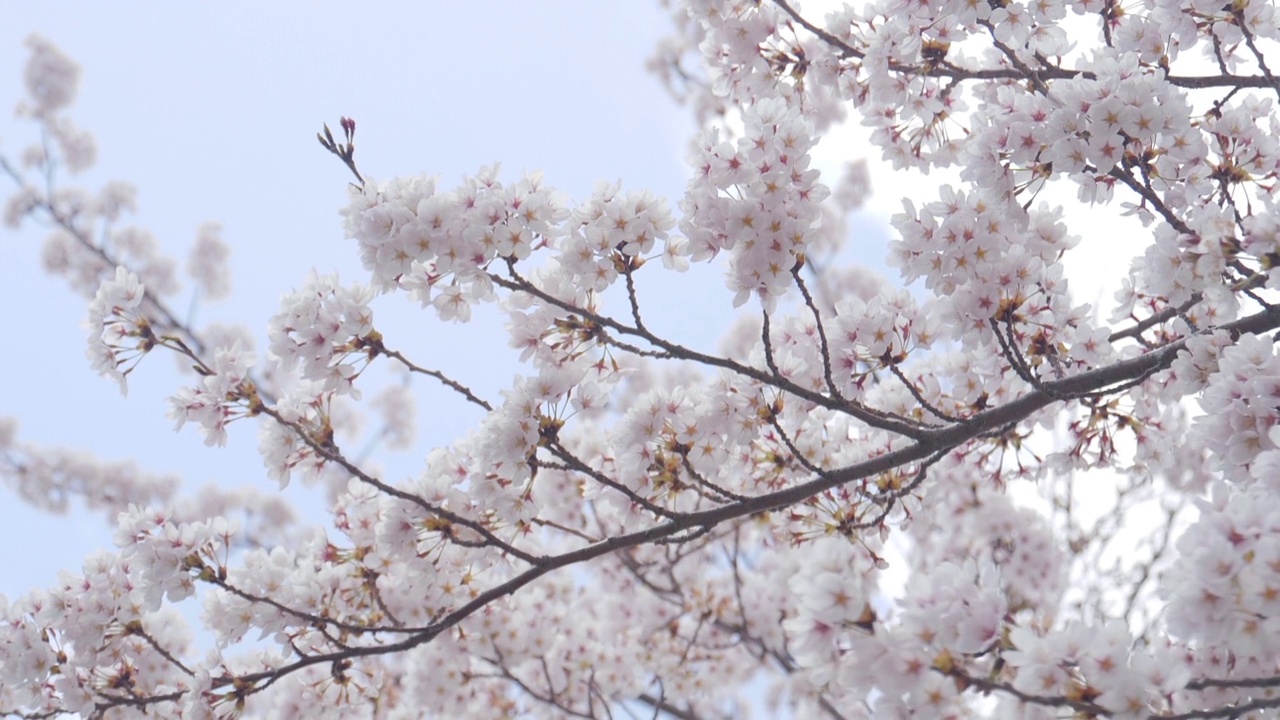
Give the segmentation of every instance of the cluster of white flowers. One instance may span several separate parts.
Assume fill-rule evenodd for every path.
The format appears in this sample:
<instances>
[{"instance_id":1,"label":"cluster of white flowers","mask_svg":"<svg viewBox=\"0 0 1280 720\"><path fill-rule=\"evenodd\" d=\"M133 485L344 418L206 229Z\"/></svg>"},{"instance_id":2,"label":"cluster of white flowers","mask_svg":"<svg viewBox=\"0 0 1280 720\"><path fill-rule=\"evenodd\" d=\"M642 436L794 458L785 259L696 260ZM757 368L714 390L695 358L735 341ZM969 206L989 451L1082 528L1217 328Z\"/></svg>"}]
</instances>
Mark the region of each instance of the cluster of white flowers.
<instances>
[{"instance_id":1,"label":"cluster of white flowers","mask_svg":"<svg viewBox=\"0 0 1280 720\"><path fill-rule=\"evenodd\" d=\"M373 348L374 332L372 310L367 306L374 296L372 290L359 285L348 287L340 285L337 276L320 276L313 272L303 288L282 298L282 310L271 319L268 330L269 348L274 360L284 369L298 369L302 378L320 383L325 390L343 394L359 394L353 385L360 369L348 358L368 358L368 351Z\"/></svg>"},{"instance_id":2,"label":"cluster of white flowers","mask_svg":"<svg viewBox=\"0 0 1280 720\"><path fill-rule=\"evenodd\" d=\"M668 233L675 225L665 201L647 192L632 191L622 194L618 186L601 183L587 203L573 211L569 220L570 230L567 236L558 243L558 263L587 289L601 293L615 282L620 272L625 272L629 263L650 253L656 242L663 241L665 248L663 259L670 267L678 255L673 254L680 246L670 241Z\"/></svg>"},{"instance_id":3,"label":"cluster of white flowers","mask_svg":"<svg viewBox=\"0 0 1280 720\"><path fill-rule=\"evenodd\" d=\"M707 131L698 141L690 162L696 171L680 207L684 213L680 227L690 241L693 262L708 260L726 249L731 255L728 284L737 306L756 294L770 311L793 284L791 273L803 263L807 240L821 216L820 204L830 193L817 179L819 173L809 167L809 152L815 143L811 127L797 109L778 98L763 98L743 110L744 133L734 145L722 140L716 130Z\"/></svg>"},{"instance_id":4,"label":"cluster of white flowers","mask_svg":"<svg viewBox=\"0 0 1280 720\"><path fill-rule=\"evenodd\" d=\"M145 289L134 275L122 266L116 268L115 278L101 284L89 308L89 339L87 354L94 369L101 375L115 379L119 383L122 394L127 392L126 375L156 341L150 323L140 309L145 297Z\"/></svg>"},{"instance_id":5,"label":"cluster of white flowers","mask_svg":"<svg viewBox=\"0 0 1280 720\"><path fill-rule=\"evenodd\" d=\"M1002 318L1021 309L1030 300L1034 306L1061 303L1067 288L1056 260L1077 241L1067 236L1060 214L1043 209L1031 214L1024 211L1013 198L1005 199L993 194L967 193L943 186L941 198L917 211L912 201L904 200L906 212L893 218L902 239L893 243L891 257L909 281L923 276L927 288L946 298L958 322L952 326L952 336L958 338L982 327L993 317Z\"/></svg>"},{"instance_id":6,"label":"cluster of white flowers","mask_svg":"<svg viewBox=\"0 0 1280 720\"><path fill-rule=\"evenodd\" d=\"M204 429L206 445L226 445L226 425L235 418L252 411L252 390L247 386L249 370L255 362L253 354L246 351L238 344L216 350L211 366L203 373L199 388L183 387L170 400L170 415L179 430L188 421L198 423Z\"/></svg>"},{"instance_id":7,"label":"cluster of white flowers","mask_svg":"<svg viewBox=\"0 0 1280 720\"><path fill-rule=\"evenodd\" d=\"M23 706L46 708L52 712L93 713L101 693L123 688L148 694L174 692L178 698L189 685L189 672L170 660L189 651L193 637L176 611L160 604L180 600L192 594L195 578L207 573L225 573L226 548L237 530L221 517L208 522L176 523L164 512L133 506L121 513L116 535L120 553L97 552L85 560L82 573L63 572L54 589L29 593L12 605L2 600L5 620L0 625L0 684L8 701L18 698Z\"/></svg>"},{"instance_id":8,"label":"cluster of white flowers","mask_svg":"<svg viewBox=\"0 0 1280 720\"><path fill-rule=\"evenodd\" d=\"M444 319L467 319L470 313L463 308L492 297L492 288L483 268L498 258L522 259L561 231L560 223L568 216L560 198L543 184L539 175L528 175L514 185L504 186L497 178L497 166L483 170L452 192L437 192L435 179L417 178L380 183L370 182L352 190L351 204L344 210L347 233L358 241L364 267L371 272L375 288L386 290L403 285L425 305L434 304ZM435 304L442 293L446 300Z\"/></svg>"},{"instance_id":9,"label":"cluster of white flowers","mask_svg":"<svg viewBox=\"0 0 1280 720\"><path fill-rule=\"evenodd\" d=\"M1227 480L1246 485L1256 482L1273 489L1280 488L1280 478L1268 472L1275 466L1271 456L1279 447L1274 438L1280 431L1280 365L1271 338L1248 334L1240 337L1235 344L1222 349L1218 356L1218 367L1207 379L1207 385L1197 398L1204 413L1196 418L1195 430L1212 454L1216 467ZM1265 459L1267 463L1255 469L1254 464Z\"/></svg>"},{"instance_id":10,"label":"cluster of white flowers","mask_svg":"<svg viewBox=\"0 0 1280 720\"><path fill-rule=\"evenodd\" d=\"M1169 631L1188 644L1187 663L1191 672L1212 677L1265 678L1274 674L1280 653L1277 631L1280 626L1280 519L1280 507L1273 489L1258 483L1241 492L1233 492L1221 483L1213 487L1210 500L1199 501L1200 517L1178 541L1179 555L1162 587L1168 603L1167 620ZM1200 704L1240 703L1249 697L1249 691L1229 682L1204 684ZM1225 656L1228 667L1220 667Z\"/></svg>"}]
</instances>

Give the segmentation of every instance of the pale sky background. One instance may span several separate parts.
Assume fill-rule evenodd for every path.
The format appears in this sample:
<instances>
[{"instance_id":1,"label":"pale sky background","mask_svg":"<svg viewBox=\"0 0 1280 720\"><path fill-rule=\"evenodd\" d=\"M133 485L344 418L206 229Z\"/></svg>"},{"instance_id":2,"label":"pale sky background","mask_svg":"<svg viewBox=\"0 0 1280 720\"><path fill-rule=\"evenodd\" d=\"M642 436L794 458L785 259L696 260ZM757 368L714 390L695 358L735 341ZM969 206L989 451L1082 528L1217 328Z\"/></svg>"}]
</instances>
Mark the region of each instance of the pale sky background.
<instances>
[{"instance_id":1,"label":"pale sky background","mask_svg":"<svg viewBox=\"0 0 1280 720\"><path fill-rule=\"evenodd\" d=\"M232 253L235 287L231 300L197 307L198 319L246 323L261 338L282 294L302 284L311 267L352 282L365 280L353 242L343 238L338 210L344 203L348 172L314 138L324 121L337 131L340 115L357 120L357 161L367 177L436 173L445 187L497 160L508 182L533 169L576 201L585 198L598 180L622 181L624 188L647 188L677 204L686 182L685 149L695 124L643 67L658 40L672 31L668 17L656 2L477 2L359 6L349 3L268 3L116 5L54 2L11 4L0 32L0 106L11 108L23 95L20 72L29 54L22 41L31 33L42 34L83 67L81 91L69 117L96 136L100 155L93 170L61 181L94 191L115 178L137 185L139 213L123 220L150 229L181 265L202 221L219 220ZM195 426L173 433L164 401L183 382L164 353L152 353L131 376L129 398L121 397L114 382L95 376L84 357L86 303L39 267L45 230L28 222L19 234L0 227L0 298L10 309L10 348L0 356L0 416L17 416L19 441L81 449L107 460L134 459L145 472L180 474L191 491L208 482L274 488L260 466L254 426L237 423L228 448L206 449ZM78 570L87 552L111 545L111 526L97 515L49 516L22 505L9 490L0 487L0 591L10 596L53 583L60 569ZM387 338L422 364L444 370L492 399L518 371L496 312L481 313L470 326L446 326L408 303L378 303L374 323L408 330ZM651 325L682 341L713 350L733 314L720 266L661 285L640 288ZM454 439L478 418L434 385L417 381L423 443L415 453L388 459L391 481L420 468L425 449ZM0 151L13 161L35 137L33 126L6 113L0 124ZM885 229L871 223L854 249L882 268ZM862 152L850 149L850 158L831 153L824 164L833 169ZM291 487L300 498L317 492Z\"/></svg>"}]
</instances>

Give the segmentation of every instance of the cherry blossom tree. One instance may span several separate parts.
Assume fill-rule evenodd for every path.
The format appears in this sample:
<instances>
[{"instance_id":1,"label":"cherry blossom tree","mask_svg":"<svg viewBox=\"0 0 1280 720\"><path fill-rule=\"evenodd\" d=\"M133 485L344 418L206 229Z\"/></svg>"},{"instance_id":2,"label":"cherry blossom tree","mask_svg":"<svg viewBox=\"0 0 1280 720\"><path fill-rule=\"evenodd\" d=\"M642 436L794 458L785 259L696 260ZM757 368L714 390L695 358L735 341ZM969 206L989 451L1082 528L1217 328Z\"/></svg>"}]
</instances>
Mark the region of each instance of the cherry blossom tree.
<instances>
[{"instance_id":1,"label":"cherry blossom tree","mask_svg":"<svg viewBox=\"0 0 1280 720\"><path fill-rule=\"evenodd\" d=\"M297 518L265 482L259 491L185 493L176 480L31 445L0 423L0 474L33 506L54 507L72 497L116 516L116 551L93 554L55 586L0 600L0 712L17 717L739 717L761 709L797 717L1276 717L1280 699L1280 365L1274 346L1280 244L1275 6L1265 0L877 1L820 16L786 0L681 0L651 66L699 119L684 196L671 201L612 183L575 202L535 173L511 178L488 166L452 185L428 175L382 180L357 160L354 120L318 135L351 183L342 226L364 273L360 284L314 273L285 295L257 351L252 328L196 327L174 309L179 264L115 221L130 209L135 191L117 182L93 191L52 182L94 163L94 140L69 119L80 71L48 41L33 37L21 112L47 140L0 166L13 182L6 223L48 222L44 264L88 300L89 364L121 387L166 353L189 372L169 402L174 425L220 446L230 424L256 424L266 479L325 487L333 512L313 525ZM890 252L895 280L843 263L844 215L863 201L868 178L856 163L831 191L811 166L819 138L847 119L871 128L872 149L904 173L951 172L942 189L903 199ZM501 308L525 371L498 397L484 397L381 333L372 300L402 293L441 321L464 323L485 303ZM363 398L373 368L392 368L445 389L484 418L461 442L431 450L414 477L387 478L343 442L343 429L359 411L381 416L390 448L414 442L412 395L396 384ZM726 288L711 299L741 308L719 348L674 342L654 328L641 300L648 278L709 262L723 268ZM1109 239L1079 232L1086 212L1134 215L1145 231L1145 252L1115 273L1123 289L1101 308L1074 299L1064 260ZM230 291L225 248L215 226L203 228L187 266L207 300ZM195 628L177 610L193 601L203 608Z\"/></svg>"}]
</instances>

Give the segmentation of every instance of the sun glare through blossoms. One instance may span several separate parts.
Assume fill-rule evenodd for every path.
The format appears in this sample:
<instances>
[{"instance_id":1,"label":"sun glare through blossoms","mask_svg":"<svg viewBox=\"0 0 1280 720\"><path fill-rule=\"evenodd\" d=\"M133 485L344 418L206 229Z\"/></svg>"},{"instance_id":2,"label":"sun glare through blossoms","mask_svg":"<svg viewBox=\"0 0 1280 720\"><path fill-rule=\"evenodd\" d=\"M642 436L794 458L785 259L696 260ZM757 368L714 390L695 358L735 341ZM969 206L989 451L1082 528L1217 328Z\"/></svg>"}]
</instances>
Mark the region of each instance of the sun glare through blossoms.
<instances>
[{"instance_id":1,"label":"sun glare through blossoms","mask_svg":"<svg viewBox=\"0 0 1280 720\"><path fill-rule=\"evenodd\" d=\"M43 264L88 304L86 370L126 388L167 355L186 375L169 393L168 419L217 450L248 425L258 434L257 490L191 492L178 479L24 442L15 420L0 417L0 477L25 504L53 512L76 502L112 518L115 544L50 586L0 600L0 715L7 717L732 718L1280 718L1280 413L1279 298L1280 23L1271 0L878 0L821 13L789 0L668 0L673 27L648 66L696 119L683 195L671 198L609 179L579 199L557 189L555 177L485 166L458 180L424 174L385 178L356 149L376 129L344 117L317 135L348 195L332 233L347 240L349 268L284 279L265 326L235 328L192 321L184 281L204 303L235 293L220 226L201 225L185 262L163 255L149 232L117 222L134 211L136 191L120 181L89 189L71 183L98 159L93 137L72 122L81 69L49 40L32 36L17 116L39 138L28 147L0 146L7 226L45 234ZM498 394L470 386L375 313L379 297L407 297L427 328L503 315L501 333L522 366ZM665 336L644 301L646 286L703 265L723 275L698 301L737 309L723 336L691 344ZM877 189L866 157L914 180L893 205L887 278L849 261L849 219ZM415 403L426 388L454 403L432 411L448 423L463 409L482 419L450 445L420 447ZM1101 302L1075 295L1067 264L1087 255L1119 292ZM1118 260L1091 215L1133 220L1139 255ZM846 126L864 127L870 140L857 157L824 157L823 138ZM306 518L276 494L295 480L327 497L327 515ZM412 478L387 474L376 455L413 448L422 457ZM350 440L366 413L382 424L368 447Z\"/></svg>"}]
</instances>

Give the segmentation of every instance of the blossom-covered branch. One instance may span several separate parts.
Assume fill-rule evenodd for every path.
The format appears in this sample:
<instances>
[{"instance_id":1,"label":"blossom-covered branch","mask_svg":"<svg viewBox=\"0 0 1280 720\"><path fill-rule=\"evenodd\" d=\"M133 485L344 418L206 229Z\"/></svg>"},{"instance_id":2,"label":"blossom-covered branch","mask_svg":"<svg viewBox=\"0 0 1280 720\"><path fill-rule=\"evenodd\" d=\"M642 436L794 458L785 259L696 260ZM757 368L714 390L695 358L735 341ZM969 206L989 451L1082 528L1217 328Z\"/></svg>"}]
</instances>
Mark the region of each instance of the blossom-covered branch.
<instances>
[{"instance_id":1,"label":"blossom-covered branch","mask_svg":"<svg viewBox=\"0 0 1280 720\"><path fill-rule=\"evenodd\" d=\"M764 682L771 704L797 717L1234 717L1275 708L1280 607L1280 359L1275 352L1280 234L1274 198L1280 162L1272 55L1280 30L1269 3L1160 2L1132 10L1107 0L877 2L812 19L790 1L686 0L658 63L701 119L678 212L655 194L606 183L574 202L535 172L508 181L494 165L449 186L428 175L380 180L356 164L353 119L318 137L354 176L342 220L366 278L357 284L313 273L280 299L260 358L248 332L193 327L169 310L178 282L141 231L113 228L130 195L113 185L90 202L55 172L92 163L92 142L66 120L78 72L49 42L33 39L24 109L44 138L4 170L18 185L6 219L52 221L49 265L88 298L92 368L122 384L149 353L172 352L193 375L170 399L170 418L223 445L232 423L256 423L267 478L322 483L332 501L329 516L275 537L240 495L197 509L171 484L20 444L0 425L0 473L38 505L72 492L116 512L116 551L95 553L54 587L0 603L0 711L27 717L292 715L609 717L635 706L673 718L739 717ZM855 168L833 194L818 173L820 138L849 115L870 129L870 147L899 172L955 169L957 180L903 199L888 252L902 285L844 264L845 215L865 197L865 174ZM477 306L496 305L523 370L501 395L478 392L395 340L372 308L378 295L404 294L438 322L471 322ZM350 446L352 417L363 409L382 413L382 436L402 447L413 441L411 388L396 383L367 404L362 394L383 369L395 377L429 376L481 420L469 434L429 452L416 475L397 480ZM719 348L671 339L643 299L655 276L714 262L725 272L724 303L744 309ZM1143 251L1118 276L1109 320L1073 295L1065 261L1106 245L1111 228L1084 215L1108 212L1145 235ZM198 240L190 273L209 299L230 288L211 229ZM196 599L215 649L199 653L175 609Z\"/></svg>"}]
</instances>

